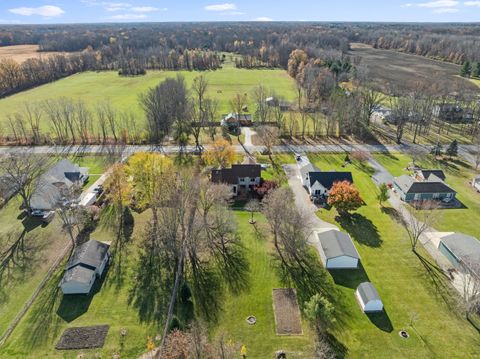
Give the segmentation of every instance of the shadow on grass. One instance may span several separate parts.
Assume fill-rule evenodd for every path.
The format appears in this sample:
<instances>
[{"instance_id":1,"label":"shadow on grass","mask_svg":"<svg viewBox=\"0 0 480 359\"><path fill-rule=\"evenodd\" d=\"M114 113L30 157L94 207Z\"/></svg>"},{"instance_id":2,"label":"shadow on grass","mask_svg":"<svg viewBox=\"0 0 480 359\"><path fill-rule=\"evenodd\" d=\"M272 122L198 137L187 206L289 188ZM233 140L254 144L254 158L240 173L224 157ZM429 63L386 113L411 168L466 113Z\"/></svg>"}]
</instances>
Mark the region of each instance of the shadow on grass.
<instances>
[{"instance_id":1,"label":"shadow on grass","mask_svg":"<svg viewBox=\"0 0 480 359\"><path fill-rule=\"evenodd\" d=\"M61 327L61 322L60 318L56 313L56 309L61 299L62 294L58 286L63 275L63 270L58 270L51 279L39 295L30 310L28 316L25 320L29 323L28 328L23 334L22 341L26 347L31 349L45 345L49 340L57 337Z\"/></svg>"},{"instance_id":2,"label":"shadow on grass","mask_svg":"<svg viewBox=\"0 0 480 359\"><path fill-rule=\"evenodd\" d=\"M370 313L366 314L369 319L376 327L385 332L391 333L393 330L393 326L389 317L385 309L381 312L375 313Z\"/></svg>"},{"instance_id":3,"label":"shadow on grass","mask_svg":"<svg viewBox=\"0 0 480 359\"><path fill-rule=\"evenodd\" d=\"M334 353L335 353L334 358L339 359L343 359L347 357L348 352L348 348L333 335L332 334L327 332L327 333L322 334L328 344Z\"/></svg>"},{"instance_id":4,"label":"shadow on grass","mask_svg":"<svg viewBox=\"0 0 480 359\"><path fill-rule=\"evenodd\" d=\"M32 217L27 215L23 218L22 223L23 226L26 231L29 232L41 226L43 228L47 226L47 224L37 217Z\"/></svg>"},{"instance_id":5,"label":"shadow on grass","mask_svg":"<svg viewBox=\"0 0 480 359\"><path fill-rule=\"evenodd\" d=\"M357 269L337 269L329 271L335 283L335 284L352 289L356 289L360 283L366 282L370 281L368 276L364 269L362 262Z\"/></svg>"},{"instance_id":6,"label":"shadow on grass","mask_svg":"<svg viewBox=\"0 0 480 359\"><path fill-rule=\"evenodd\" d=\"M448 276L444 273L442 269L435 264L431 262L416 251L413 252L418 258L425 269L425 273L427 277L430 281L434 288L437 295L441 297L446 304L453 310L457 309L454 295L452 295L451 290L448 284Z\"/></svg>"},{"instance_id":7,"label":"shadow on grass","mask_svg":"<svg viewBox=\"0 0 480 359\"><path fill-rule=\"evenodd\" d=\"M337 216L335 219L350 235L354 240L362 244L366 245L370 247L380 247L383 242L379 235L378 230L374 223L369 219L362 215L355 212L354 214L342 216Z\"/></svg>"},{"instance_id":8,"label":"shadow on grass","mask_svg":"<svg viewBox=\"0 0 480 359\"><path fill-rule=\"evenodd\" d=\"M82 294L74 295L63 295L59 306L57 310L58 316L68 323L78 318L87 312L92 301L94 296L99 292L105 280L109 267L107 266L102 276L96 279L94 284L90 293L86 295Z\"/></svg>"},{"instance_id":9,"label":"shadow on grass","mask_svg":"<svg viewBox=\"0 0 480 359\"><path fill-rule=\"evenodd\" d=\"M396 222L403 225L405 221L404 220L400 212L394 208L390 207L381 207L381 212L388 215L389 216Z\"/></svg>"}]
</instances>

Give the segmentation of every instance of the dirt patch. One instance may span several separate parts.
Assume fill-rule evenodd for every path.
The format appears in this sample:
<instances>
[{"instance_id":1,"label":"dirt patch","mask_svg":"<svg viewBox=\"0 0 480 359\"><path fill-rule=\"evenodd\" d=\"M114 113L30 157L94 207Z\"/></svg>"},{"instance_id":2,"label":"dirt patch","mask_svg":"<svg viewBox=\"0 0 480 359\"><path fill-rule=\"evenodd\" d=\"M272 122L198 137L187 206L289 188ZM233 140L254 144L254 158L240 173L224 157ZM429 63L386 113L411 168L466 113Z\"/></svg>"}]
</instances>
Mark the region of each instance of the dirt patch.
<instances>
[{"instance_id":1,"label":"dirt patch","mask_svg":"<svg viewBox=\"0 0 480 359\"><path fill-rule=\"evenodd\" d=\"M274 311L276 328L276 335L299 335L303 334L301 320L300 310L298 304L297 297L295 289L287 288L282 288L278 289L273 289L272 294Z\"/></svg>"},{"instance_id":2,"label":"dirt patch","mask_svg":"<svg viewBox=\"0 0 480 359\"><path fill-rule=\"evenodd\" d=\"M64 54L59 52L39 52L39 45L17 45L15 46L10 46L0 47L0 59L8 58L14 60L19 63L21 63L31 58L37 58L41 57L44 58L55 55Z\"/></svg>"},{"instance_id":3,"label":"dirt patch","mask_svg":"<svg viewBox=\"0 0 480 359\"><path fill-rule=\"evenodd\" d=\"M371 45L362 43L350 43L350 48L353 49L357 49L374 48Z\"/></svg>"},{"instance_id":4,"label":"dirt patch","mask_svg":"<svg viewBox=\"0 0 480 359\"><path fill-rule=\"evenodd\" d=\"M107 333L108 333L109 327L108 325L102 325L98 326L84 327L79 327L69 328L64 331L60 339L55 348L58 350L70 350L83 349L102 348L104 345Z\"/></svg>"},{"instance_id":5,"label":"dirt patch","mask_svg":"<svg viewBox=\"0 0 480 359\"><path fill-rule=\"evenodd\" d=\"M477 93L479 88L472 82L458 76L460 71L460 66L455 64L439 61L416 55L407 54L392 50L375 49L368 45L361 45L352 43L351 48L350 55L361 58L363 64L367 65L369 78L380 87L384 92L388 93L390 86L408 88L413 88L416 82L424 82L431 86L439 81L447 81L450 85L452 92L461 89Z\"/></svg>"}]
</instances>

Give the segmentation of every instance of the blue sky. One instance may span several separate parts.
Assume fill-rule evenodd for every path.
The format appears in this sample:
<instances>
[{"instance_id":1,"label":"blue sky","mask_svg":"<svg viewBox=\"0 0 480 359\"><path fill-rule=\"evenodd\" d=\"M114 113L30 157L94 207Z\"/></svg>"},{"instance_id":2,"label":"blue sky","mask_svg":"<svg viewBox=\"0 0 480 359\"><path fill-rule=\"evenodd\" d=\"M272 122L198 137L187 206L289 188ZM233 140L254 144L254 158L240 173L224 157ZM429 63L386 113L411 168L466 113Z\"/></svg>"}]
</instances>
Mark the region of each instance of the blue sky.
<instances>
[{"instance_id":1,"label":"blue sky","mask_svg":"<svg viewBox=\"0 0 480 359\"><path fill-rule=\"evenodd\" d=\"M480 22L480 1L430 0L288 0L228 0L224 1L182 0L114 0L110 1L94 0L0 0L0 23L63 23L96 22L155 21L271 21L362 21L429 22Z\"/></svg>"}]
</instances>

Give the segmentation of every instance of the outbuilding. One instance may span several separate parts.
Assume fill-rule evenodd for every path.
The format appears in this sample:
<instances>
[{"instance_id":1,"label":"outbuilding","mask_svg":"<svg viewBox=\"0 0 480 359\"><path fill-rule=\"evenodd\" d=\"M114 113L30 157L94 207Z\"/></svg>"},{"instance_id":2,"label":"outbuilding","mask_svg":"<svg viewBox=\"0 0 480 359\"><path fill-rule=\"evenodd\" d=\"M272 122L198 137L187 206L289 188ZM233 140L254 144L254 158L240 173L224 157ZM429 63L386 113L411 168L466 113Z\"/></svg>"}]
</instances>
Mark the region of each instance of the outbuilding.
<instances>
[{"instance_id":1,"label":"outbuilding","mask_svg":"<svg viewBox=\"0 0 480 359\"><path fill-rule=\"evenodd\" d=\"M460 270L480 277L480 242L474 237L461 233L449 233L440 237L440 241L438 247L439 251L451 262L454 267Z\"/></svg>"},{"instance_id":2,"label":"outbuilding","mask_svg":"<svg viewBox=\"0 0 480 359\"><path fill-rule=\"evenodd\" d=\"M358 286L356 290L355 295L360 306L363 312L368 313L380 312L383 311L383 304L375 287L371 282L363 282Z\"/></svg>"},{"instance_id":3,"label":"outbuilding","mask_svg":"<svg viewBox=\"0 0 480 359\"><path fill-rule=\"evenodd\" d=\"M339 231L335 229L330 230L316 233L319 243L318 249L320 256L324 265L327 269L354 269L358 268L360 257L351 238L348 234Z\"/></svg>"},{"instance_id":4,"label":"outbuilding","mask_svg":"<svg viewBox=\"0 0 480 359\"><path fill-rule=\"evenodd\" d=\"M89 241L75 248L74 252L67 264L63 278L60 284L63 294L89 294L95 282L97 277L101 277L105 269L109 259L109 244L90 239Z\"/></svg>"}]
</instances>

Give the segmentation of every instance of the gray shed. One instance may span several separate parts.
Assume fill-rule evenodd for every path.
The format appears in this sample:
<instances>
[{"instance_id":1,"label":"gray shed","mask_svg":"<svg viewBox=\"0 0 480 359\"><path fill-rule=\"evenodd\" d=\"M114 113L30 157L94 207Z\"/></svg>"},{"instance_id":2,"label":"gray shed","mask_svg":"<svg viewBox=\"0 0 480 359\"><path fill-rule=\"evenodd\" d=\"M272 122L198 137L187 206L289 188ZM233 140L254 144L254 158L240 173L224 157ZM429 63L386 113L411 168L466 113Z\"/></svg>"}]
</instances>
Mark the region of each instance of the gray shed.
<instances>
[{"instance_id":1,"label":"gray shed","mask_svg":"<svg viewBox=\"0 0 480 359\"><path fill-rule=\"evenodd\" d=\"M468 270L471 273L480 276L480 242L474 237L461 233L454 233L445 236L440 239L439 246L439 250L455 267Z\"/></svg>"},{"instance_id":2,"label":"gray shed","mask_svg":"<svg viewBox=\"0 0 480 359\"><path fill-rule=\"evenodd\" d=\"M317 233L317 235L320 245L318 249L323 263L327 269L353 269L357 268L360 257L350 236L346 233L333 229L326 231Z\"/></svg>"},{"instance_id":3,"label":"gray shed","mask_svg":"<svg viewBox=\"0 0 480 359\"><path fill-rule=\"evenodd\" d=\"M367 313L372 312L379 312L383 310L383 304L378 293L376 289L371 282L362 282L357 288L355 294L361 308L363 312Z\"/></svg>"}]
</instances>

